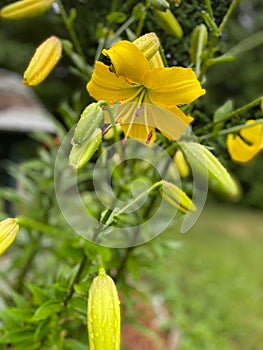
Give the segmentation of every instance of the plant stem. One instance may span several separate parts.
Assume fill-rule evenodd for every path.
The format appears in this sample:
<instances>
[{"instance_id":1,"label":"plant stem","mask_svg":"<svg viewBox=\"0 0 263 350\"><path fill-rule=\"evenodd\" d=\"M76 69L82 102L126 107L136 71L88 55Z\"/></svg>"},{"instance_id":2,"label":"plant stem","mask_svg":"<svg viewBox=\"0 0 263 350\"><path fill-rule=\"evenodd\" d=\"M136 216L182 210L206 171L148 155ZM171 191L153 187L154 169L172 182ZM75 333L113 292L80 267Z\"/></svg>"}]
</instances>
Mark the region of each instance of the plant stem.
<instances>
[{"instance_id":1,"label":"plant stem","mask_svg":"<svg viewBox=\"0 0 263 350\"><path fill-rule=\"evenodd\" d=\"M73 280L69 289L68 294L63 301L64 306L67 306L68 301L70 300L74 293L74 285L78 282L79 282L81 275L86 265L87 261L87 257L88 256L84 255L80 264L77 272Z\"/></svg>"},{"instance_id":2,"label":"plant stem","mask_svg":"<svg viewBox=\"0 0 263 350\"><path fill-rule=\"evenodd\" d=\"M206 0L204 1L207 8L207 10L211 18L214 19L213 12L211 4L211 1L210 0Z\"/></svg>"},{"instance_id":3,"label":"plant stem","mask_svg":"<svg viewBox=\"0 0 263 350\"><path fill-rule=\"evenodd\" d=\"M24 216L18 216L17 219L18 224L27 228L35 229L42 232L46 232L50 234L58 234L58 232L64 233L63 232L60 228L49 226L51 225L44 224Z\"/></svg>"},{"instance_id":4,"label":"plant stem","mask_svg":"<svg viewBox=\"0 0 263 350\"><path fill-rule=\"evenodd\" d=\"M233 0L228 9L228 10L225 15L219 27L220 31L220 33L222 33L234 9L240 0Z\"/></svg>"},{"instance_id":5,"label":"plant stem","mask_svg":"<svg viewBox=\"0 0 263 350\"><path fill-rule=\"evenodd\" d=\"M70 23L69 18L61 1L60 0L56 0L57 5L59 6L59 11L60 9L61 16L67 29L71 39L74 45L76 50L81 57L83 58L84 62L86 62L86 58L78 39L74 29L71 22Z\"/></svg>"},{"instance_id":6,"label":"plant stem","mask_svg":"<svg viewBox=\"0 0 263 350\"><path fill-rule=\"evenodd\" d=\"M223 119L216 121L214 121L200 128L195 131L195 134L199 135L208 130L217 124L220 123L224 122L239 114L244 112L252 108L261 102L263 98L263 96L262 96L258 98L257 98L251 102L246 105L239 108L227 114ZM206 135L202 136L203 137Z\"/></svg>"},{"instance_id":7,"label":"plant stem","mask_svg":"<svg viewBox=\"0 0 263 350\"><path fill-rule=\"evenodd\" d=\"M254 123L246 125L244 124L236 126L231 127L226 129L221 130L216 133L216 136L221 136L226 135L230 133L234 133L240 131L240 130L252 127L258 124L263 124L263 118L259 119L256 119ZM199 141L204 141L202 140L208 139L215 136L214 133L210 133L199 137Z\"/></svg>"}]
</instances>

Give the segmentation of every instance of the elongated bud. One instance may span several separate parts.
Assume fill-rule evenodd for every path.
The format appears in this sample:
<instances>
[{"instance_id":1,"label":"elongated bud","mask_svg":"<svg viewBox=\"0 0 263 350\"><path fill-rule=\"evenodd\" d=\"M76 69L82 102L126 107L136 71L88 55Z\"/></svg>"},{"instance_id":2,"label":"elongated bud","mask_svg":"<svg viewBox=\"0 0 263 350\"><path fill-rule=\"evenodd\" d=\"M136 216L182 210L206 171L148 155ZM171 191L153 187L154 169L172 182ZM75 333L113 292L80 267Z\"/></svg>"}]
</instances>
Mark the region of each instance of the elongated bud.
<instances>
[{"instance_id":1,"label":"elongated bud","mask_svg":"<svg viewBox=\"0 0 263 350\"><path fill-rule=\"evenodd\" d=\"M209 188L216 193L226 199L234 201L238 200L240 197L240 188L236 181L232 177L221 163L206 147L197 143L191 142L180 142L179 145L183 151L188 161L191 166L200 176L204 178L208 177Z\"/></svg>"},{"instance_id":2,"label":"elongated bud","mask_svg":"<svg viewBox=\"0 0 263 350\"><path fill-rule=\"evenodd\" d=\"M207 43L208 34L207 32L207 28L204 24L200 24L194 28L191 38L190 52L190 58L192 62L196 63L200 58L201 54Z\"/></svg>"},{"instance_id":3,"label":"elongated bud","mask_svg":"<svg viewBox=\"0 0 263 350\"><path fill-rule=\"evenodd\" d=\"M19 230L19 225L17 224L17 220L13 218L9 218L0 222L0 255L12 244L16 237Z\"/></svg>"},{"instance_id":4,"label":"elongated bud","mask_svg":"<svg viewBox=\"0 0 263 350\"><path fill-rule=\"evenodd\" d=\"M98 276L92 281L89 292L88 302L87 319L89 339L90 350L120 350L120 304L116 287L111 277L107 275L104 269L100 267Z\"/></svg>"},{"instance_id":5,"label":"elongated bud","mask_svg":"<svg viewBox=\"0 0 263 350\"><path fill-rule=\"evenodd\" d=\"M25 72L24 71L23 83L29 86L36 85L42 82L49 74L53 69L59 60L61 56L62 50L62 46L60 41L56 36L51 36L37 48Z\"/></svg>"},{"instance_id":6,"label":"elongated bud","mask_svg":"<svg viewBox=\"0 0 263 350\"><path fill-rule=\"evenodd\" d=\"M181 149L177 150L174 156L174 161L181 177L185 178L189 176L190 172L190 170L188 164L187 164L182 151L180 150Z\"/></svg>"},{"instance_id":7,"label":"elongated bud","mask_svg":"<svg viewBox=\"0 0 263 350\"><path fill-rule=\"evenodd\" d=\"M101 143L102 139L102 132L100 128L96 128L90 137L83 142L79 144L77 143L73 144L69 157L69 165L76 169L80 169L81 168L89 161L96 151Z\"/></svg>"},{"instance_id":8,"label":"elongated bud","mask_svg":"<svg viewBox=\"0 0 263 350\"><path fill-rule=\"evenodd\" d=\"M164 68L165 67L164 64L163 60L159 51L157 51L154 55L149 61L149 63L152 69L160 68Z\"/></svg>"},{"instance_id":9,"label":"elongated bud","mask_svg":"<svg viewBox=\"0 0 263 350\"><path fill-rule=\"evenodd\" d=\"M160 191L163 198L172 205L179 210L184 213L192 212L196 211L196 207L186 193L174 184L163 180L162 183L163 187L160 187Z\"/></svg>"},{"instance_id":10,"label":"elongated bud","mask_svg":"<svg viewBox=\"0 0 263 350\"><path fill-rule=\"evenodd\" d=\"M165 11L161 11L154 9L154 12L156 16L156 18L161 27L170 35L174 37L181 38L182 38L183 34L183 32L182 28L175 17L172 12L168 9Z\"/></svg>"},{"instance_id":11,"label":"elongated bud","mask_svg":"<svg viewBox=\"0 0 263 350\"><path fill-rule=\"evenodd\" d=\"M159 39L156 34L152 32L153 33L148 33L144 35L139 37L135 40L134 39L133 44L139 48L139 49L144 55L147 59L148 60L150 60L155 54L158 50L160 46L160 42Z\"/></svg>"},{"instance_id":12,"label":"elongated bud","mask_svg":"<svg viewBox=\"0 0 263 350\"><path fill-rule=\"evenodd\" d=\"M170 7L169 3L165 0L150 0L150 4L156 9L161 11L165 11L165 10L170 8Z\"/></svg>"},{"instance_id":13,"label":"elongated bud","mask_svg":"<svg viewBox=\"0 0 263 350\"><path fill-rule=\"evenodd\" d=\"M0 17L7 20L14 20L26 18L30 18L42 15L44 13L49 9L54 1L55 0L20 0L22 1L17 1L6 6L1 9L0 13Z\"/></svg>"},{"instance_id":14,"label":"elongated bud","mask_svg":"<svg viewBox=\"0 0 263 350\"><path fill-rule=\"evenodd\" d=\"M85 141L89 139L94 132L98 127L100 123L103 118L103 111L101 107L98 103L91 103L90 105L86 107L82 113L77 125L75 129L74 135L72 140L72 144L82 145Z\"/></svg>"}]
</instances>

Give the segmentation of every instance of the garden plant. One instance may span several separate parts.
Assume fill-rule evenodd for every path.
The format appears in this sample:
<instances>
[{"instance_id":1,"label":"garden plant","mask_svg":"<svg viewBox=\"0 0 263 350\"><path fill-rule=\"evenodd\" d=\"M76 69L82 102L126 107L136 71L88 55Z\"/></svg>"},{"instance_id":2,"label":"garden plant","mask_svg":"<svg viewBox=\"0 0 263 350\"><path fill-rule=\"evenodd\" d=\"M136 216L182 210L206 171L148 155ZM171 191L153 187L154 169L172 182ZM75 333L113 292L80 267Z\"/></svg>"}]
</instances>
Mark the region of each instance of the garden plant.
<instances>
[{"instance_id":1,"label":"garden plant","mask_svg":"<svg viewBox=\"0 0 263 350\"><path fill-rule=\"evenodd\" d=\"M159 350L164 348L154 331L139 323L136 310L140 303L151 305L154 296L147 290L141 290L140 277L142 269L154 269L160 258L178 249L177 236L189 231L199 219L210 192L224 206L226 202L236 203L243 198L244 190L242 180L234 171L235 163L242 167L260 156L263 148L263 101L260 93L244 103L226 96L221 104L208 104L206 98L210 91L209 75L217 65L223 75L225 66L236 61L240 54L258 49L263 43L262 31L253 34L227 48L225 30L235 13L242 4L242 0L225 1L221 2L206 0L198 2L158 0L132 1L93 1L22 0L11 2L7 0L0 10L0 18L3 28L28 28L40 25L41 39L31 52L27 64L20 70L22 82L36 92L49 112L56 127L56 134L36 132L31 135L37 145L34 157L19 164L9 163L7 170L20 186L0 189L0 197L12 204L12 215L1 211L0 234L1 280L0 329L0 349L72 349L111 350L126 349L124 326L130 324L155 341ZM173 327L168 316L161 335L167 335ZM162 233L173 227L174 237L162 240ZM187 25L187 10L194 8L194 19ZM184 346L183 341L176 349L200 349Z\"/></svg>"}]
</instances>

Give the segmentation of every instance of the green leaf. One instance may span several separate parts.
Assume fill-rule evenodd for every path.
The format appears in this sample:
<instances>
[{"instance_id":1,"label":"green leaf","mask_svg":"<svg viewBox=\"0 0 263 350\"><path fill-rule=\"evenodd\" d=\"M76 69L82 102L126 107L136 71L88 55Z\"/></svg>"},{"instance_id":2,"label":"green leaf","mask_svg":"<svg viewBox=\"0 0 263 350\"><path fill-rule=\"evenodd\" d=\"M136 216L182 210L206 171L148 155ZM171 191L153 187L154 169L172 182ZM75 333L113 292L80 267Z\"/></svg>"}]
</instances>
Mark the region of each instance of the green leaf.
<instances>
[{"instance_id":1,"label":"green leaf","mask_svg":"<svg viewBox=\"0 0 263 350\"><path fill-rule=\"evenodd\" d=\"M145 17L146 15L146 11L145 6L141 3L139 3L135 5L132 10L132 16L137 20L139 20Z\"/></svg>"},{"instance_id":2,"label":"green leaf","mask_svg":"<svg viewBox=\"0 0 263 350\"><path fill-rule=\"evenodd\" d=\"M25 296L22 296L14 291L12 291L11 294L11 296L16 306L22 308L27 307L28 303L28 301L23 297Z\"/></svg>"},{"instance_id":3,"label":"green leaf","mask_svg":"<svg viewBox=\"0 0 263 350\"><path fill-rule=\"evenodd\" d=\"M63 307L61 303L57 300L49 300L40 306L36 311L31 320L33 322L39 321L47 318L52 315L57 313L61 311Z\"/></svg>"},{"instance_id":4,"label":"green leaf","mask_svg":"<svg viewBox=\"0 0 263 350\"><path fill-rule=\"evenodd\" d=\"M87 305L87 298L86 298L79 296L73 296L75 297L71 298L68 304L69 308L70 307L80 315L86 317Z\"/></svg>"},{"instance_id":5,"label":"green leaf","mask_svg":"<svg viewBox=\"0 0 263 350\"><path fill-rule=\"evenodd\" d=\"M27 341L31 341L32 343L33 333L33 329L18 329L20 330L16 330L9 332L0 338L0 343L9 343L14 344L21 343Z\"/></svg>"},{"instance_id":6,"label":"green leaf","mask_svg":"<svg viewBox=\"0 0 263 350\"><path fill-rule=\"evenodd\" d=\"M12 316L18 320L25 321L25 322L29 322L31 319L34 313L34 309L32 308L21 308L23 309L17 308L9 308L9 311Z\"/></svg>"},{"instance_id":7,"label":"green leaf","mask_svg":"<svg viewBox=\"0 0 263 350\"><path fill-rule=\"evenodd\" d=\"M44 289L34 285L30 283L27 283L27 287L30 291L32 294L34 301L33 299L33 303L38 305L44 303L49 297L47 293Z\"/></svg>"},{"instance_id":8,"label":"green leaf","mask_svg":"<svg viewBox=\"0 0 263 350\"><path fill-rule=\"evenodd\" d=\"M110 14L106 16L106 18L109 24L119 24L123 23L126 19L127 17L124 13L120 12L111 12Z\"/></svg>"},{"instance_id":9,"label":"green leaf","mask_svg":"<svg viewBox=\"0 0 263 350\"><path fill-rule=\"evenodd\" d=\"M213 118L213 121L218 124L216 124L213 129L213 133L215 133L222 129L224 125L224 122L223 122L226 116L233 111L233 102L230 100L229 100L227 101L215 111Z\"/></svg>"},{"instance_id":10,"label":"green leaf","mask_svg":"<svg viewBox=\"0 0 263 350\"><path fill-rule=\"evenodd\" d=\"M72 339L67 339L65 345L65 350L88 350L88 348L87 344L84 344L76 340Z\"/></svg>"}]
</instances>

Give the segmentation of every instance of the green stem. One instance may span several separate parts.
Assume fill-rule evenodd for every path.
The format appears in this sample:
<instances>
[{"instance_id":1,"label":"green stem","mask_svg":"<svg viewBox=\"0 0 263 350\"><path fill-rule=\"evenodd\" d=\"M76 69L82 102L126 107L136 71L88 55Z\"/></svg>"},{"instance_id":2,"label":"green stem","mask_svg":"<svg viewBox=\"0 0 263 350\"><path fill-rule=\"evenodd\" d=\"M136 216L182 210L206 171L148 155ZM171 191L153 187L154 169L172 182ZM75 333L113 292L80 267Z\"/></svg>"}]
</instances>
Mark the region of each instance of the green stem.
<instances>
[{"instance_id":1,"label":"green stem","mask_svg":"<svg viewBox=\"0 0 263 350\"><path fill-rule=\"evenodd\" d=\"M214 19L213 12L210 0L206 0L204 1L208 12L211 18Z\"/></svg>"},{"instance_id":2,"label":"green stem","mask_svg":"<svg viewBox=\"0 0 263 350\"><path fill-rule=\"evenodd\" d=\"M132 16L118 28L114 34L107 43L110 47L114 41L119 37L121 33L131 25L135 20L136 19Z\"/></svg>"},{"instance_id":3,"label":"green stem","mask_svg":"<svg viewBox=\"0 0 263 350\"><path fill-rule=\"evenodd\" d=\"M198 135L202 134L203 132L208 130L216 125L216 124L224 122L239 114L240 114L252 108L261 102L263 98L263 96L254 100L246 105L239 108L226 115L224 118L217 121L214 121L200 128L195 131L195 134Z\"/></svg>"},{"instance_id":4,"label":"green stem","mask_svg":"<svg viewBox=\"0 0 263 350\"><path fill-rule=\"evenodd\" d=\"M35 229L42 232L46 232L53 235L54 234L58 234L59 230L62 234L64 232L59 228L50 226L31 219L27 217L23 216L18 216L17 219L17 223L21 226L23 226L27 228Z\"/></svg>"},{"instance_id":5,"label":"green stem","mask_svg":"<svg viewBox=\"0 0 263 350\"><path fill-rule=\"evenodd\" d=\"M71 39L75 47L75 48L79 55L83 58L84 62L86 62L86 58L78 39L74 29L71 22L70 23L69 18L67 14L61 1L60 0L56 0L57 5L59 6L59 11L60 9L61 16L67 29Z\"/></svg>"},{"instance_id":6,"label":"green stem","mask_svg":"<svg viewBox=\"0 0 263 350\"><path fill-rule=\"evenodd\" d=\"M220 31L220 33L222 33L234 9L240 0L233 0L221 23L219 27Z\"/></svg>"},{"instance_id":7,"label":"green stem","mask_svg":"<svg viewBox=\"0 0 263 350\"><path fill-rule=\"evenodd\" d=\"M221 136L240 131L240 130L249 128L254 126L258 124L263 124L263 118L259 119L256 119L254 123L246 125L244 124L236 126L221 130L216 133L216 136ZM214 133L210 133L199 137L199 141L201 141L214 137L215 135Z\"/></svg>"},{"instance_id":8,"label":"green stem","mask_svg":"<svg viewBox=\"0 0 263 350\"><path fill-rule=\"evenodd\" d=\"M123 207L112 215L108 220L106 223L106 225L109 225L113 221L115 217L123 213L128 209L135 204L142 198L147 194L149 194L149 193L162 185L162 181L159 181L154 184L148 189L144 191L139 195L128 203L127 205Z\"/></svg>"},{"instance_id":9,"label":"green stem","mask_svg":"<svg viewBox=\"0 0 263 350\"><path fill-rule=\"evenodd\" d=\"M66 306L69 300L70 300L74 293L74 285L79 282L81 275L86 265L87 261L87 257L88 256L84 255L80 264L77 272L73 280L69 289L68 294L63 301L64 306Z\"/></svg>"}]
</instances>

